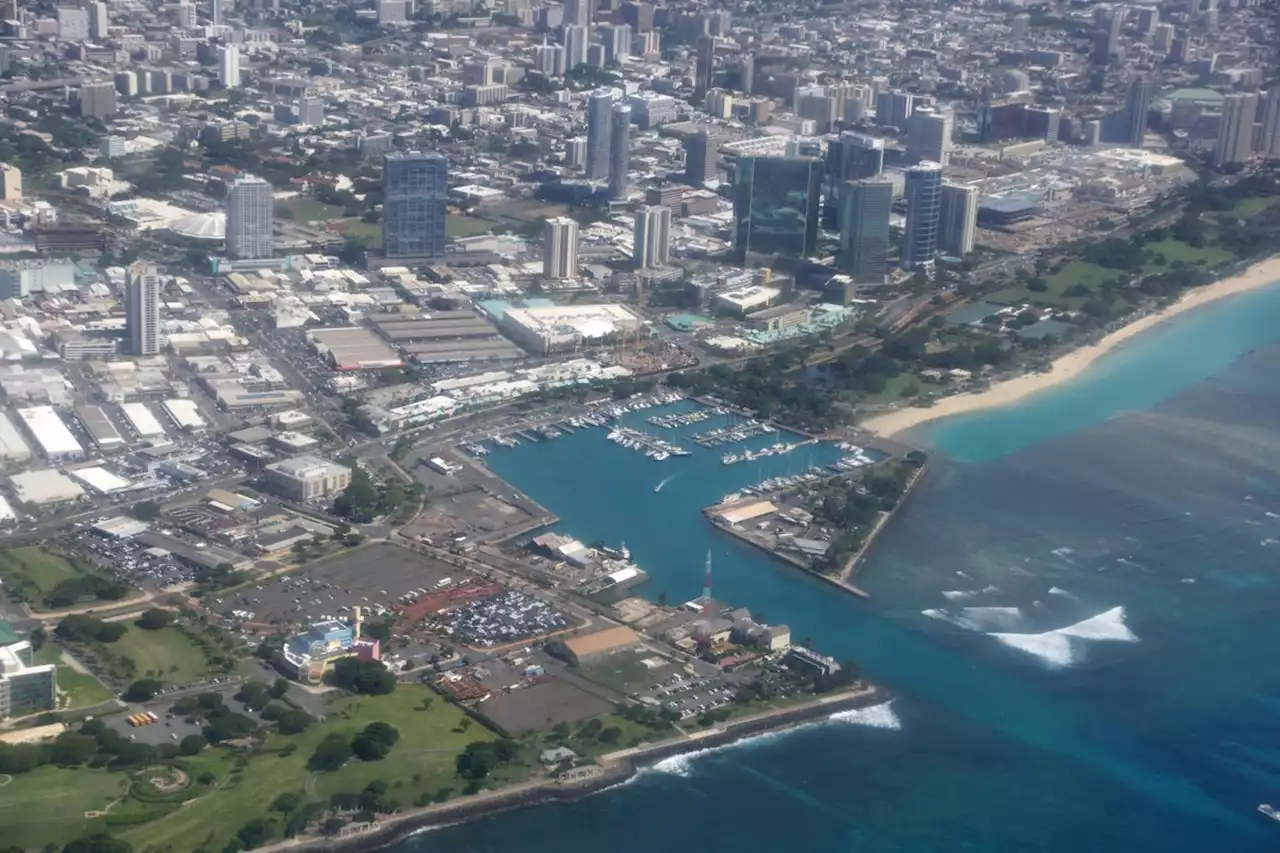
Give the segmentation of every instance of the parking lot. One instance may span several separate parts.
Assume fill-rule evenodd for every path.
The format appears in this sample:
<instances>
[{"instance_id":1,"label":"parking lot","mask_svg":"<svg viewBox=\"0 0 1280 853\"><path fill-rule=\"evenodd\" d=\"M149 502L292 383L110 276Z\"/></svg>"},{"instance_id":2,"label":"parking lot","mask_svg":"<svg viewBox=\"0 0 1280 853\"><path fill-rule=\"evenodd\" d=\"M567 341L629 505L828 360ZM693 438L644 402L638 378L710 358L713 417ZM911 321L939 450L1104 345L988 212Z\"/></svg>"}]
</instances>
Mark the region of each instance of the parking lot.
<instances>
[{"instance_id":1,"label":"parking lot","mask_svg":"<svg viewBox=\"0 0 1280 853\"><path fill-rule=\"evenodd\" d=\"M169 694L145 703L131 704L125 712L102 717L104 722L121 733L125 738L148 744L176 743L188 735L201 734L202 722L188 723L184 717L172 713L172 707L180 695L214 692L221 694L224 702L232 711L254 717L241 703L232 698L239 689L239 682L231 686L219 687L212 685L206 690L185 691L181 694ZM141 726L130 726L127 721L129 717L143 712L151 712L159 718L159 722Z\"/></svg>"},{"instance_id":2,"label":"parking lot","mask_svg":"<svg viewBox=\"0 0 1280 853\"><path fill-rule=\"evenodd\" d=\"M132 539L113 539L88 530L83 530L72 538L69 544L71 549L79 552L121 580L139 588L161 588L191 582L194 578L194 568L173 554L153 555L148 553L148 547Z\"/></svg>"},{"instance_id":3,"label":"parking lot","mask_svg":"<svg viewBox=\"0 0 1280 853\"><path fill-rule=\"evenodd\" d=\"M505 589L496 595L468 601L441 613L427 622L427 628L433 632L449 638L452 642L472 648L490 648L542 636L566 629L571 625L569 618L542 599L517 590Z\"/></svg>"},{"instance_id":4,"label":"parking lot","mask_svg":"<svg viewBox=\"0 0 1280 853\"><path fill-rule=\"evenodd\" d=\"M278 621L288 624L304 625L330 618L348 618L354 606L365 607L370 617L383 614L420 590L432 591L448 580L451 585L469 578L466 571L391 544L377 543L340 554L233 594L211 598L208 603L219 612L240 611L240 621L263 623Z\"/></svg>"}]
</instances>

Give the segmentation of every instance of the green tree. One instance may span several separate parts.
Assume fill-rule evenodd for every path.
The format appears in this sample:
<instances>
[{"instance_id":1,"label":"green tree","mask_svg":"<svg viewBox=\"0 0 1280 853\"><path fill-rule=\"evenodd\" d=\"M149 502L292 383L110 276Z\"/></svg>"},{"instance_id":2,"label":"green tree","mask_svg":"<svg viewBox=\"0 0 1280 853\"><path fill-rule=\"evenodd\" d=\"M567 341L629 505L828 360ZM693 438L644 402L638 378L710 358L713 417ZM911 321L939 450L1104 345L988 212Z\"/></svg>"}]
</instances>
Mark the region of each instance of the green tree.
<instances>
[{"instance_id":1,"label":"green tree","mask_svg":"<svg viewBox=\"0 0 1280 853\"><path fill-rule=\"evenodd\" d=\"M104 833L97 833L74 840L63 846L62 853L132 853L133 849L132 845L125 841Z\"/></svg>"},{"instance_id":2,"label":"green tree","mask_svg":"<svg viewBox=\"0 0 1280 853\"><path fill-rule=\"evenodd\" d=\"M193 734L183 738L178 745L179 753L185 756L194 756L201 752L207 744L207 740L203 735L197 734Z\"/></svg>"},{"instance_id":3,"label":"green tree","mask_svg":"<svg viewBox=\"0 0 1280 853\"><path fill-rule=\"evenodd\" d=\"M328 735L318 746L308 761L308 768L314 771L334 771L342 767L353 755L351 745L345 736L336 732Z\"/></svg>"},{"instance_id":4,"label":"green tree","mask_svg":"<svg viewBox=\"0 0 1280 853\"><path fill-rule=\"evenodd\" d=\"M132 702L145 702L155 697L163 687L163 683L153 678L146 678L135 681L131 684L122 696L125 701Z\"/></svg>"},{"instance_id":5,"label":"green tree","mask_svg":"<svg viewBox=\"0 0 1280 853\"><path fill-rule=\"evenodd\" d=\"M172 624L176 618L171 611L161 608L149 608L134 622L138 627L147 630L159 630Z\"/></svg>"}]
</instances>

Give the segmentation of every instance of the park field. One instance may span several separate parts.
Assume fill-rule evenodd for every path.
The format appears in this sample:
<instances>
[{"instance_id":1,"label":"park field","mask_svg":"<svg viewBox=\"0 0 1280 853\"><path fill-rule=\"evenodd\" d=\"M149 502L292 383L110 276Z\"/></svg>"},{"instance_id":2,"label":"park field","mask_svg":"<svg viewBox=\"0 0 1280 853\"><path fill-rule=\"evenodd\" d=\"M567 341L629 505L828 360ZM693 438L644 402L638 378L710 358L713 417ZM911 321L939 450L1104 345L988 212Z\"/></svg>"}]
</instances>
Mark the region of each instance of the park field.
<instances>
[{"instance_id":1,"label":"park field","mask_svg":"<svg viewBox=\"0 0 1280 853\"><path fill-rule=\"evenodd\" d=\"M145 630L129 623L126 633L107 647L114 653L132 658L137 666L133 678L155 678L171 685L187 684L199 680L210 672L204 651L182 632L172 626L156 630Z\"/></svg>"},{"instance_id":2,"label":"park field","mask_svg":"<svg viewBox=\"0 0 1280 853\"><path fill-rule=\"evenodd\" d=\"M60 845L81 836L103 829L106 821L101 818L87 819L84 813L104 810L121 797L126 785L126 774L95 769L67 769L45 766L26 774L11 777L9 783L0 788L0 837L4 837L4 844L22 849L38 849L48 844Z\"/></svg>"},{"instance_id":3,"label":"park field","mask_svg":"<svg viewBox=\"0 0 1280 853\"><path fill-rule=\"evenodd\" d=\"M94 706L114 699L115 695L94 676L80 672L64 662L61 650L51 643L46 643L34 654L34 663L39 664L53 664L57 665L56 676L58 692L64 695L60 711Z\"/></svg>"},{"instance_id":4,"label":"park field","mask_svg":"<svg viewBox=\"0 0 1280 853\"><path fill-rule=\"evenodd\" d=\"M87 572L68 559L37 546L27 546L0 551L0 579L11 585L24 580L34 588L33 601L43 598L60 582L84 576Z\"/></svg>"}]
</instances>

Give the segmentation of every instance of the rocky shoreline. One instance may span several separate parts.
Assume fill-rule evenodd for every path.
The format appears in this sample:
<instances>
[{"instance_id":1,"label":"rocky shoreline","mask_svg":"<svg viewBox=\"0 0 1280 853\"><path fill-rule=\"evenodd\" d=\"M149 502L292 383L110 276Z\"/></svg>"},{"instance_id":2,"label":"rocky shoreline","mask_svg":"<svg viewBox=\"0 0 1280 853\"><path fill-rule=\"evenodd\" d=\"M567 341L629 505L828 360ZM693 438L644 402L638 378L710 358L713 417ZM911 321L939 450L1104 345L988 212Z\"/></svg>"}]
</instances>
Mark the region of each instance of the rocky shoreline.
<instances>
[{"instance_id":1,"label":"rocky shoreline","mask_svg":"<svg viewBox=\"0 0 1280 853\"><path fill-rule=\"evenodd\" d=\"M541 804L573 802L625 782L642 770L674 756L723 746L753 737L785 730L826 718L837 712L875 706L887 702L891 695L882 688L865 685L798 706L760 714L688 737L622 751L602 758L603 772L584 781L564 784L548 780L525 783L391 816L367 830L330 838L294 839L262 849L268 853L279 850L304 851L311 853L352 853L375 850L397 843L418 832L452 824L475 820L507 811Z\"/></svg>"}]
</instances>

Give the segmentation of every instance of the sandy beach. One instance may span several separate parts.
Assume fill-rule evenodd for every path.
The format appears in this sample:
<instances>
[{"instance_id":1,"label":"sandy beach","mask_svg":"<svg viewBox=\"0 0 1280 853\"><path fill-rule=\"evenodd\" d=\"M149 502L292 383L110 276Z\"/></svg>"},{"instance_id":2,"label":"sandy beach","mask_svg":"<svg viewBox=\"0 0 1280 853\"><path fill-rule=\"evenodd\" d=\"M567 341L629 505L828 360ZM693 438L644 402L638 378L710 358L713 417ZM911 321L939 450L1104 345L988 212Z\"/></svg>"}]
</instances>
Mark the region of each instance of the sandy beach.
<instances>
[{"instance_id":1,"label":"sandy beach","mask_svg":"<svg viewBox=\"0 0 1280 853\"><path fill-rule=\"evenodd\" d=\"M1082 347L1055 360L1049 372L1028 374L998 383L983 392L954 395L940 399L930 408L908 407L876 415L861 423L863 428L882 436L891 436L933 420L995 407L1009 406L1037 393L1072 380L1081 375L1098 359L1136 335L1173 317L1215 301L1280 281L1280 255L1253 264L1240 274L1187 292L1175 303L1163 311L1144 316L1089 345Z\"/></svg>"}]
</instances>

